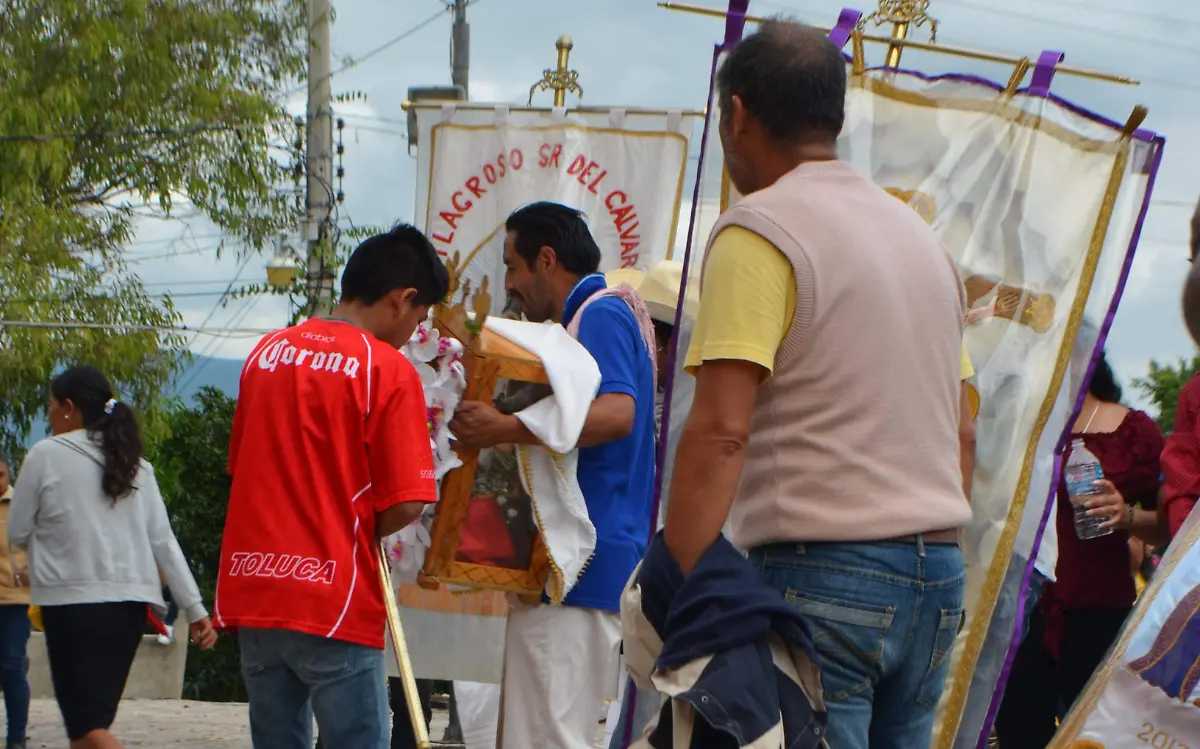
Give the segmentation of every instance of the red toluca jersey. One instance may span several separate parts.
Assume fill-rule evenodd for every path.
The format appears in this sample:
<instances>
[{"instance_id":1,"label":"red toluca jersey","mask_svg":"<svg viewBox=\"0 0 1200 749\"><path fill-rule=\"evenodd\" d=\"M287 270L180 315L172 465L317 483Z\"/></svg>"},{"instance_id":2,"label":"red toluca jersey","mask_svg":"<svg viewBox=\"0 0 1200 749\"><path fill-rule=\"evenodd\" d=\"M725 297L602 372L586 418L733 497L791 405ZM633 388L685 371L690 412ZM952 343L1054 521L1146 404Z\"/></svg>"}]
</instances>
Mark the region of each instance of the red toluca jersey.
<instances>
[{"instance_id":1,"label":"red toluca jersey","mask_svg":"<svg viewBox=\"0 0 1200 749\"><path fill-rule=\"evenodd\" d=\"M287 629L382 648L385 626L383 595L377 571L376 514L400 502L434 502L436 489L422 382L412 364L397 350L348 322L314 319L266 336L255 348L242 369L228 462L232 485L223 539L214 613L218 628L254 627Z\"/></svg>"}]
</instances>

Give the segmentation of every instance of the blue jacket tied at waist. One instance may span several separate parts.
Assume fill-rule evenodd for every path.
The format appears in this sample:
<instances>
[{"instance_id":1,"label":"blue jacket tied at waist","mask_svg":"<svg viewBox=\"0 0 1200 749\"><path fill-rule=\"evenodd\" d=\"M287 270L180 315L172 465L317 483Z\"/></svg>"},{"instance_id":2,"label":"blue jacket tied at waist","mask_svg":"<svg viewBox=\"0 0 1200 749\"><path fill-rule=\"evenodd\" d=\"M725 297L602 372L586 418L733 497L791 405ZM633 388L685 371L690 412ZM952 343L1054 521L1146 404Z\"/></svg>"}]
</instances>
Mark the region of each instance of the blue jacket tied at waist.
<instances>
[{"instance_id":1,"label":"blue jacket tied at waist","mask_svg":"<svg viewBox=\"0 0 1200 749\"><path fill-rule=\"evenodd\" d=\"M675 749L677 737L690 749L739 749L762 746L802 749L828 748L824 740L826 721L820 675L806 623L723 536L705 552L692 573L685 577L657 533L624 591L621 606L625 661L632 677L642 691L655 690L666 697L658 716L634 747L641 749Z\"/></svg>"}]
</instances>

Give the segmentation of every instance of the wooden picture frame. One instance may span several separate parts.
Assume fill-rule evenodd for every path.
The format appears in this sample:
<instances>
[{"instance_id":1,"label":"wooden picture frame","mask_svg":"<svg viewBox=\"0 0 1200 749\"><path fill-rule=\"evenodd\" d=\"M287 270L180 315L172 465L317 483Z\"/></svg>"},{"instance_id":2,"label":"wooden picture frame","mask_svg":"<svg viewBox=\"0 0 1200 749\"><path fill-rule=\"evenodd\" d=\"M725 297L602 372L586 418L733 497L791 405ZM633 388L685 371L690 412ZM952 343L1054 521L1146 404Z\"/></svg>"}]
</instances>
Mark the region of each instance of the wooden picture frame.
<instances>
[{"instance_id":1,"label":"wooden picture frame","mask_svg":"<svg viewBox=\"0 0 1200 749\"><path fill-rule=\"evenodd\" d=\"M533 525L527 565L501 566L466 561L460 551L472 503L477 477L480 467L481 451L453 444L462 465L444 476L431 530L431 542L417 583L426 589L435 589L444 585L510 592L529 602L539 601L550 570L549 556L540 533ZM549 381L539 358L483 326L487 314L472 314L465 309L468 297L474 310L488 310L491 302L486 279L477 292L472 296L469 282L464 284L458 302L452 303L459 291L460 258L457 252L447 265L452 274L448 302L434 307L434 324L441 336L457 338L464 346L463 364L468 381L461 399L491 402L499 384L504 380L548 386Z\"/></svg>"}]
</instances>

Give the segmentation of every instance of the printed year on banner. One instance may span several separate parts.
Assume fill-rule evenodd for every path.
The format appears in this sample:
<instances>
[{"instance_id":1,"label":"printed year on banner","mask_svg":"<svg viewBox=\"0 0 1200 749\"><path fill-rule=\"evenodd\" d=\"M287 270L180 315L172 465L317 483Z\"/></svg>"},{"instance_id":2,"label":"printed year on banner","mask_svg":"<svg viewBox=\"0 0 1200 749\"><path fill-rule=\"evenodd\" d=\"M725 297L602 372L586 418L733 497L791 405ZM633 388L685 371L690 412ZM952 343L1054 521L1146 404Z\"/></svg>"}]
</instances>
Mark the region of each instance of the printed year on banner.
<instances>
[{"instance_id":1,"label":"printed year on banner","mask_svg":"<svg viewBox=\"0 0 1200 749\"><path fill-rule=\"evenodd\" d=\"M1157 729L1151 722L1143 722L1142 729L1136 736L1141 742L1149 745L1157 749L1192 749L1189 745L1184 743L1167 732Z\"/></svg>"}]
</instances>

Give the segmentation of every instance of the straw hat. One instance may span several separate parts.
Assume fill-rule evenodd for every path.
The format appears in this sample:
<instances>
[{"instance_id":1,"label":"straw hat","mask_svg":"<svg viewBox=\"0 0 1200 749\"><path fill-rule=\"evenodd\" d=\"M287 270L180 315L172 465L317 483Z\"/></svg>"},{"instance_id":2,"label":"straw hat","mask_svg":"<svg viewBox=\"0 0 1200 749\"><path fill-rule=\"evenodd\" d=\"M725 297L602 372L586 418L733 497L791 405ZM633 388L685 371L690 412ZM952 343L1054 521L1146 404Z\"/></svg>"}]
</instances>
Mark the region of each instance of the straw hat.
<instances>
[{"instance_id":1,"label":"straw hat","mask_svg":"<svg viewBox=\"0 0 1200 749\"><path fill-rule=\"evenodd\" d=\"M683 278L683 267L681 262L665 260L657 263L645 272L635 269L617 269L604 274L609 287L614 287L623 283L627 283L640 293L651 316L654 320L674 326L679 292ZM693 282L688 284L688 291L685 303L685 315L692 317L696 315L699 303L697 284Z\"/></svg>"}]
</instances>

